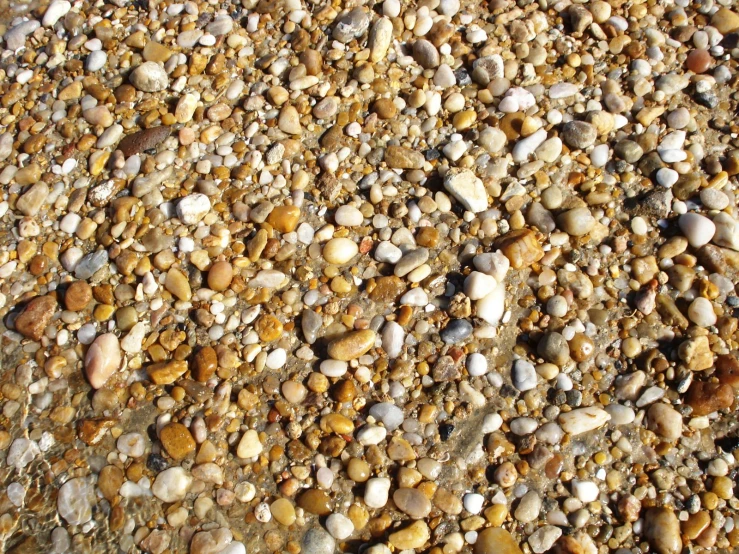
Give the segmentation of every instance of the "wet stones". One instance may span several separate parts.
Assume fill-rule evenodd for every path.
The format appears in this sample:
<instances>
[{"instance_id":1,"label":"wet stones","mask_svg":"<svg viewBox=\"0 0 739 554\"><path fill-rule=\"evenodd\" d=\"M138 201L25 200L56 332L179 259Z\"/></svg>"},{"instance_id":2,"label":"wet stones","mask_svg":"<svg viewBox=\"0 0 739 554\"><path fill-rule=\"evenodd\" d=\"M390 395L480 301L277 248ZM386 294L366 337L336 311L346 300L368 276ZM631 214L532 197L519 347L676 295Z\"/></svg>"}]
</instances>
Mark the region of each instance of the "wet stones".
<instances>
[{"instance_id":1,"label":"wet stones","mask_svg":"<svg viewBox=\"0 0 739 554\"><path fill-rule=\"evenodd\" d=\"M474 554L522 554L520 547L508 531L499 527L491 527L485 529L479 533L478 538L473 549Z\"/></svg>"},{"instance_id":2,"label":"wet stones","mask_svg":"<svg viewBox=\"0 0 739 554\"><path fill-rule=\"evenodd\" d=\"M727 384L694 381L690 386L685 398L685 403L689 405L693 410L693 415L698 416L704 416L723 409L728 409L732 407L734 403L734 390L732 386Z\"/></svg>"},{"instance_id":3,"label":"wet stones","mask_svg":"<svg viewBox=\"0 0 739 554\"><path fill-rule=\"evenodd\" d=\"M682 434L682 416L674 408L663 403L656 403L651 406L647 412L648 428L664 439L671 441L677 440Z\"/></svg>"},{"instance_id":4,"label":"wet stones","mask_svg":"<svg viewBox=\"0 0 739 554\"><path fill-rule=\"evenodd\" d=\"M659 554L679 554L682 550L683 545L680 535L680 525L677 517L671 509L662 507L649 509L646 513L645 520L645 536L651 547Z\"/></svg>"},{"instance_id":5,"label":"wet stones","mask_svg":"<svg viewBox=\"0 0 739 554\"><path fill-rule=\"evenodd\" d=\"M85 357L85 370L88 380L93 388L98 389L105 385L108 380L118 369L122 360L122 354L118 338L112 332L98 336L90 346Z\"/></svg>"},{"instance_id":6,"label":"wet stones","mask_svg":"<svg viewBox=\"0 0 739 554\"><path fill-rule=\"evenodd\" d=\"M593 407L580 408L561 414L558 419L559 423L564 431L574 436L600 428L610 420L611 416L604 409Z\"/></svg>"},{"instance_id":7,"label":"wet stones","mask_svg":"<svg viewBox=\"0 0 739 554\"><path fill-rule=\"evenodd\" d=\"M57 306L57 301L50 296L39 296L29 301L14 322L16 331L28 339L35 341L41 340L44 332L56 310Z\"/></svg>"},{"instance_id":8,"label":"wet stones","mask_svg":"<svg viewBox=\"0 0 739 554\"><path fill-rule=\"evenodd\" d=\"M160 430L160 439L167 453L174 459L178 461L183 459L195 451L196 444L188 428L180 423L170 423Z\"/></svg>"}]
</instances>

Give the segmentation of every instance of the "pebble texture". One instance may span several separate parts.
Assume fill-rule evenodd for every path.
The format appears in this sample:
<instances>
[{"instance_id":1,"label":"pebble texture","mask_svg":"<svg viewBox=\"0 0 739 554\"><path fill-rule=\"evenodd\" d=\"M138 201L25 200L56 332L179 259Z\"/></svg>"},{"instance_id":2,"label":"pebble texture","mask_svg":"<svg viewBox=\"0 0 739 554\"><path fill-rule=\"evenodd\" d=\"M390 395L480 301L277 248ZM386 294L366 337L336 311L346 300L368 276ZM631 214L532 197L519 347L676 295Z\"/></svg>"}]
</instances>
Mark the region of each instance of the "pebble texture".
<instances>
[{"instance_id":1,"label":"pebble texture","mask_svg":"<svg viewBox=\"0 0 739 554\"><path fill-rule=\"evenodd\" d=\"M735 0L658 2L344 1L141 2L11 2L0 16L0 419L0 530L7 552L304 553L544 554L730 552L739 550L736 429L739 382L739 243L737 103L739 8Z\"/></svg>"}]
</instances>

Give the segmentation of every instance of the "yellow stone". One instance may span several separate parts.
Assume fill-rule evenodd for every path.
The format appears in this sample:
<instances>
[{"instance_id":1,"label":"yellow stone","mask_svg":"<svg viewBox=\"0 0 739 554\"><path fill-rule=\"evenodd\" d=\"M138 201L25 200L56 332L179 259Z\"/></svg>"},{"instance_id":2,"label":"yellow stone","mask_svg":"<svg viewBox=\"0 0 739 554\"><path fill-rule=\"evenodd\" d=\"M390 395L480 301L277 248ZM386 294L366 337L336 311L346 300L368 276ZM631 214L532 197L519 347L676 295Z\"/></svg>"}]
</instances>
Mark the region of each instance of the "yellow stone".
<instances>
[{"instance_id":1,"label":"yellow stone","mask_svg":"<svg viewBox=\"0 0 739 554\"><path fill-rule=\"evenodd\" d=\"M502 504L496 504L484 510L484 515L490 524L496 527L502 525L506 518L508 513L507 507Z\"/></svg>"},{"instance_id":2,"label":"yellow stone","mask_svg":"<svg viewBox=\"0 0 739 554\"><path fill-rule=\"evenodd\" d=\"M255 330L263 342L270 342L278 339L282 335L283 329L282 323L273 314L265 314L259 318L255 324Z\"/></svg>"},{"instance_id":3,"label":"yellow stone","mask_svg":"<svg viewBox=\"0 0 739 554\"><path fill-rule=\"evenodd\" d=\"M276 206L268 216L267 221L273 228L282 233L288 233L294 231L299 221L300 215L300 209L295 206Z\"/></svg>"},{"instance_id":4,"label":"yellow stone","mask_svg":"<svg viewBox=\"0 0 739 554\"><path fill-rule=\"evenodd\" d=\"M284 498L280 498L271 503L270 510L272 515L277 522L285 526L290 526L295 522L296 518L295 509L291 502Z\"/></svg>"},{"instance_id":5,"label":"yellow stone","mask_svg":"<svg viewBox=\"0 0 739 554\"><path fill-rule=\"evenodd\" d=\"M179 299L185 301L189 301L193 295L187 277L182 272L175 268L171 268L167 274L165 282L165 288L172 294Z\"/></svg>"},{"instance_id":6,"label":"yellow stone","mask_svg":"<svg viewBox=\"0 0 739 554\"><path fill-rule=\"evenodd\" d=\"M326 414L321 418L320 427L325 432L332 432L341 435L351 435L354 431L354 423L348 418L338 413Z\"/></svg>"},{"instance_id":7,"label":"yellow stone","mask_svg":"<svg viewBox=\"0 0 739 554\"><path fill-rule=\"evenodd\" d=\"M517 542L508 531L499 527L483 529L479 534L473 550L474 554L523 554Z\"/></svg>"},{"instance_id":8,"label":"yellow stone","mask_svg":"<svg viewBox=\"0 0 739 554\"><path fill-rule=\"evenodd\" d=\"M163 362L154 364L148 367L147 371L152 382L158 385L166 385L174 383L175 381L187 371L188 366L186 361L171 361L169 362Z\"/></svg>"},{"instance_id":9,"label":"yellow stone","mask_svg":"<svg viewBox=\"0 0 739 554\"><path fill-rule=\"evenodd\" d=\"M398 550L417 549L423 547L430 537L430 533L428 525L423 520L419 520L409 526L394 533L390 534L389 539L390 544Z\"/></svg>"}]
</instances>

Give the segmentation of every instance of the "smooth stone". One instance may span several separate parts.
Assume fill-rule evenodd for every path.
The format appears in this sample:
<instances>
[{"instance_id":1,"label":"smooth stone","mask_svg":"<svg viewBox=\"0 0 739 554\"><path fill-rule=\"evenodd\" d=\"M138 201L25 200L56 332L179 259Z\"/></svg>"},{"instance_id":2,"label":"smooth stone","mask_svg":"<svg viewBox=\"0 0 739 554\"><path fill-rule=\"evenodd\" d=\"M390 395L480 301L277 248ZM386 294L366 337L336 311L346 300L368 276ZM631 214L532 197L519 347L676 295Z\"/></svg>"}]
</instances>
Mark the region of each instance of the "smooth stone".
<instances>
[{"instance_id":1,"label":"smooth stone","mask_svg":"<svg viewBox=\"0 0 739 554\"><path fill-rule=\"evenodd\" d=\"M492 326L497 326L500 322L505 312L505 303L506 293L504 283L499 283L491 293L476 302L475 307L475 315L487 323Z\"/></svg>"},{"instance_id":2,"label":"smooth stone","mask_svg":"<svg viewBox=\"0 0 739 554\"><path fill-rule=\"evenodd\" d=\"M82 525L88 522L92 519L92 505L91 498L94 498L93 488L85 477L78 477L69 480L60 487L57 498L57 510L60 516L70 525L77 526Z\"/></svg>"},{"instance_id":3,"label":"smooth stone","mask_svg":"<svg viewBox=\"0 0 739 554\"><path fill-rule=\"evenodd\" d=\"M89 347L85 357L85 371L89 382L94 389L98 389L104 386L107 381L119 368L122 360L122 355L118 338L113 333L107 333L97 337Z\"/></svg>"},{"instance_id":4,"label":"smooth stone","mask_svg":"<svg viewBox=\"0 0 739 554\"><path fill-rule=\"evenodd\" d=\"M117 144L117 149L121 151L126 158L145 151L155 148L169 136L171 131L170 127L165 125L161 125L139 131L126 136Z\"/></svg>"},{"instance_id":5,"label":"smooth stone","mask_svg":"<svg viewBox=\"0 0 739 554\"><path fill-rule=\"evenodd\" d=\"M347 263L357 255L359 251L359 247L353 240L346 238L333 238L327 242L323 249L322 253L325 260L330 264L343 265Z\"/></svg>"},{"instance_id":6,"label":"smooth stone","mask_svg":"<svg viewBox=\"0 0 739 554\"><path fill-rule=\"evenodd\" d=\"M383 326L382 335L382 346L386 353L389 359L397 358L401 354L405 336L405 332L402 326L394 321L389 321Z\"/></svg>"},{"instance_id":7,"label":"smooth stone","mask_svg":"<svg viewBox=\"0 0 739 554\"><path fill-rule=\"evenodd\" d=\"M403 422L405 418L402 410L397 406L388 402L381 402L373 405L370 409L369 414L384 425L387 430L391 432L398 428Z\"/></svg>"},{"instance_id":8,"label":"smooth stone","mask_svg":"<svg viewBox=\"0 0 739 554\"><path fill-rule=\"evenodd\" d=\"M522 523L528 523L537 519L539 515L542 505L542 501L538 491L531 490L523 496L514 512L515 519Z\"/></svg>"},{"instance_id":9,"label":"smooth stone","mask_svg":"<svg viewBox=\"0 0 739 554\"><path fill-rule=\"evenodd\" d=\"M372 478L366 481L364 496L364 501L367 506L371 508L383 508L387 503L389 497L390 479L382 477L377 478Z\"/></svg>"},{"instance_id":10,"label":"smooth stone","mask_svg":"<svg viewBox=\"0 0 739 554\"><path fill-rule=\"evenodd\" d=\"M500 527L488 527L479 532L478 536L473 548L473 554L523 554L518 543L508 531Z\"/></svg>"},{"instance_id":11,"label":"smooth stone","mask_svg":"<svg viewBox=\"0 0 739 554\"><path fill-rule=\"evenodd\" d=\"M562 334L555 332L551 332L543 336L539 341L537 348L537 353L547 361L559 366L561 366L570 359L570 349L567 341Z\"/></svg>"},{"instance_id":12,"label":"smooth stone","mask_svg":"<svg viewBox=\"0 0 739 554\"><path fill-rule=\"evenodd\" d=\"M301 326L305 339L308 344L314 344L318 337L318 332L323 324L322 316L307 308L303 310L301 318Z\"/></svg>"},{"instance_id":13,"label":"smooth stone","mask_svg":"<svg viewBox=\"0 0 739 554\"><path fill-rule=\"evenodd\" d=\"M716 226L713 221L697 213L690 212L680 215L678 220L678 224L691 246L698 248L710 242L716 232Z\"/></svg>"},{"instance_id":14,"label":"smooth stone","mask_svg":"<svg viewBox=\"0 0 739 554\"><path fill-rule=\"evenodd\" d=\"M679 412L667 404L663 403L652 404L647 413L647 427L661 437L669 441L674 441L678 439L682 436L682 417Z\"/></svg>"},{"instance_id":15,"label":"smooth stone","mask_svg":"<svg viewBox=\"0 0 739 554\"><path fill-rule=\"evenodd\" d=\"M331 341L328 346L327 351L330 357L336 360L347 361L347 362L357 358L367 353L370 349L374 347L376 335L375 332L369 329L364 329L350 332L344 336Z\"/></svg>"},{"instance_id":16,"label":"smooth stone","mask_svg":"<svg viewBox=\"0 0 739 554\"><path fill-rule=\"evenodd\" d=\"M678 554L682 551L683 547L680 531L680 523L676 515L670 508L664 507L656 507L647 510L644 520L644 535L652 549L658 554Z\"/></svg>"},{"instance_id":17,"label":"smooth stone","mask_svg":"<svg viewBox=\"0 0 739 554\"><path fill-rule=\"evenodd\" d=\"M603 409L592 406L588 407L575 409L565 413L560 414L558 419L563 431L573 436L592 431L601 427L609 421L611 416Z\"/></svg>"},{"instance_id":18,"label":"smooth stone","mask_svg":"<svg viewBox=\"0 0 739 554\"><path fill-rule=\"evenodd\" d=\"M419 520L404 528L389 535L388 540L393 547L401 551L405 550L418 549L422 548L430 538L430 529L424 520Z\"/></svg>"},{"instance_id":19,"label":"smooth stone","mask_svg":"<svg viewBox=\"0 0 739 554\"><path fill-rule=\"evenodd\" d=\"M167 291L180 300L185 301L189 301L192 297L192 291L187 277L179 270L171 267L167 273L164 285Z\"/></svg>"},{"instance_id":20,"label":"smooth stone","mask_svg":"<svg viewBox=\"0 0 739 554\"><path fill-rule=\"evenodd\" d=\"M473 271L465 278L464 285L464 292L466 296L472 300L480 300L492 292L497 285L495 278L485 273L477 271Z\"/></svg>"},{"instance_id":21,"label":"smooth stone","mask_svg":"<svg viewBox=\"0 0 739 554\"><path fill-rule=\"evenodd\" d=\"M585 235L594 229L596 221L588 207L580 207L569 210L561 214L557 218L557 222L560 228L569 235L577 237Z\"/></svg>"},{"instance_id":22,"label":"smooth stone","mask_svg":"<svg viewBox=\"0 0 739 554\"><path fill-rule=\"evenodd\" d=\"M41 207L49 194L50 190L47 184L43 182L38 182L31 186L16 202L16 208L23 214L27 216L33 216L37 215Z\"/></svg>"},{"instance_id":23,"label":"smooth stone","mask_svg":"<svg viewBox=\"0 0 739 554\"><path fill-rule=\"evenodd\" d=\"M713 221L716 230L712 240L714 244L735 250L739 250L739 222L725 212L720 212L713 217Z\"/></svg>"},{"instance_id":24,"label":"smooth stone","mask_svg":"<svg viewBox=\"0 0 739 554\"><path fill-rule=\"evenodd\" d=\"M473 330L472 324L468 321L464 319L456 319L450 321L444 329L440 332L440 336L443 342L447 344L455 344L463 341L471 335Z\"/></svg>"},{"instance_id":25,"label":"smooth stone","mask_svg":"<svg viewBox=\"0 0 739 554\"><path fill-rule=\"evenodd\" d=\"M325 526L331 536L338 540L343 540L351 536L354 531L354 525L350 519L342 514L334 513L327 517Z\"/></svg>"},{"instance_id":26,"label":"smooth stone","mask_svg":"<svg viewBox=\"0 0 739 554\"><path fill-rule=\"evenodd\" d=\"M395 491L393 495L393 500L396 506L402 511L414 519L419 519L424 518L431 512L431 501L419 490L411 488L400 488Z\"/></svg>"},{"instance_id":27,"label":"smooth stone","mask_svg":"<svg viewBox=\"0 0 739 554\"><path fill-rule=\"evenodd\" d=\"M429 250L421 247L410 251L403 255L402 257L395 266L394 271L394 275L398 277L403 277L407 275L417 268L426 263L429 258Z\"/></svg>"},{"instance_id":28,"label":"smooth stone","mask_svg":"<svg viewBox=\"0 0 739 554\"><path fill-rule=\"evenodd\" d=\"M44 295L35 297L28 302L21 313L17 316L14 323L16 331L26 338L35 341L40 341L56 310L57 306L57 301L51 296Z\"/></svg>"},{"instance_id":29,"label":"smooth stone","mask_svg":"<svg viewBox=\"0 0 739 554\"><path fill-rule=\"evenodd\" d=\"M189 430L185 425L176 422L172 422L163 427L159 437L165 450L174 460L178 461L185 458L195 451L196 444Z\"/></svg>"}]
</instances>

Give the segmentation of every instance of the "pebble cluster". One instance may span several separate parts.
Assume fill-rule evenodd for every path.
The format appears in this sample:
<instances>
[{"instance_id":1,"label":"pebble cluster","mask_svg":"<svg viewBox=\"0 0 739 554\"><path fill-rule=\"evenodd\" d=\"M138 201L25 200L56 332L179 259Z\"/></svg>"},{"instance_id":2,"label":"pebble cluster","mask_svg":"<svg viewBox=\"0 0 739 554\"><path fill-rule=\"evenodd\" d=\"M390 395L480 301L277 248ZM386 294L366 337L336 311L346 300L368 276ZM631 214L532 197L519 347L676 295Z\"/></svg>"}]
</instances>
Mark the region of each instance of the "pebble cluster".
<instances>
[{"instance_id":1,"label":"pebble cluster","mask_svg":"<svg viewBox=\"0 0 739 554\"><path fill-rule=\"evenodd\" d=\"M5 553L127 553L450 554L664 554L739 552L739 423L734 410L739 381L739 211L736 191L739 174L739 8L729 0L416 0L350 1L52 0L39 6L10 3L0 23L0 539Z\"/></svg>"}]
</instances>

